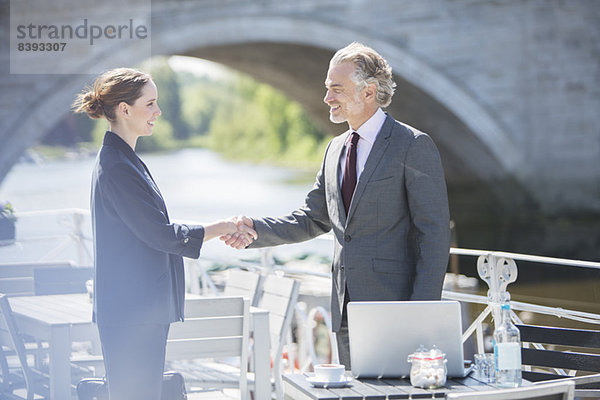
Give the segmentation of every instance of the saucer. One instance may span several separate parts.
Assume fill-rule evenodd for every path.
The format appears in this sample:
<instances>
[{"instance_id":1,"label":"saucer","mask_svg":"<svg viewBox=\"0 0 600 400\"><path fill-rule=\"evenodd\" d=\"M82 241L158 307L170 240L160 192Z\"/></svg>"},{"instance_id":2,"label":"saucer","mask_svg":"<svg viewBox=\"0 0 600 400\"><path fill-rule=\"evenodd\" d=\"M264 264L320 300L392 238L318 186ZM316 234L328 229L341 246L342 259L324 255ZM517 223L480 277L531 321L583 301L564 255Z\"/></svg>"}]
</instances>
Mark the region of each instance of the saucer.
<instances>
[{"instance_id":1,"label":"saucer","mask_svg":"<svg viewBox=\"0 0 600 400\"><path fill-rule=\"evenodd\" d=\"M323 381L318 378L314 376L306 379L312 386L320 388L337 388L341 387L348 386L353 379L352 377L346 376L342 377L341 381Z\"/></svg>"}]
</instances>

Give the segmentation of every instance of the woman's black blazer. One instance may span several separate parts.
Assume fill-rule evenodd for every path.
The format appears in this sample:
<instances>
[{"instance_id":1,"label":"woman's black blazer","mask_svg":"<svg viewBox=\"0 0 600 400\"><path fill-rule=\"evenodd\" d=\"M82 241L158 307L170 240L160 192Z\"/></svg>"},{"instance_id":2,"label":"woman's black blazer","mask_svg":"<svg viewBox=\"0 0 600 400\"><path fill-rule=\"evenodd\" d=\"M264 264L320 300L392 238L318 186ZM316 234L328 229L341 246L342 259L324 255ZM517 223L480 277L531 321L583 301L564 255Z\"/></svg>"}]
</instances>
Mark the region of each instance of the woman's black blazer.
<instances>
[{"instance_id":1,"label":"woman's black blazer","mask_svg":"<svg viewBox=\"0 0 600 400\"><path fill-rule=\"evenodd\" d=\"M204 227L175 224L170 222L164 200L148 169L131 148L117 135L109 131L105 135L102 147L98 153L92 179L91 202L95 267L94 292L94 319L99 325L122 325L156 323L166 324L183 319L185 285L182 257L198 258L204 237Z\"/></svg>"}]
</instances>

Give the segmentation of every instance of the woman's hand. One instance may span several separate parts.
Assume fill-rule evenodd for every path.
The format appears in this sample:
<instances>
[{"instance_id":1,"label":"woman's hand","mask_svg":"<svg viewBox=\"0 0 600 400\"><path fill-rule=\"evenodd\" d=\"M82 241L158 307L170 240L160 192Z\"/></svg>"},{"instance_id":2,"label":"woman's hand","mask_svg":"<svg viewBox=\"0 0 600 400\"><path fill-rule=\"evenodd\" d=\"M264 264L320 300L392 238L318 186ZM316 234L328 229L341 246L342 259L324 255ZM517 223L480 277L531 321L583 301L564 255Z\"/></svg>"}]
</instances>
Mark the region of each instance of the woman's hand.
<instances>
[{"instance_id":1,"label":"woman's hand","mask_svg":"<svg viewBox=\"0 0 600 400\"><path fill-rule=\"evenodd\" d=\"M245 248L257 238L257 234L253 228L253 223L250 227L247 224L241 223L239 217L232 217L226 220L220 221L210 224L204 225L205 231L205 235L204 242L218 236L232 247L238 249Z\"/></svg>"}]
</instances>

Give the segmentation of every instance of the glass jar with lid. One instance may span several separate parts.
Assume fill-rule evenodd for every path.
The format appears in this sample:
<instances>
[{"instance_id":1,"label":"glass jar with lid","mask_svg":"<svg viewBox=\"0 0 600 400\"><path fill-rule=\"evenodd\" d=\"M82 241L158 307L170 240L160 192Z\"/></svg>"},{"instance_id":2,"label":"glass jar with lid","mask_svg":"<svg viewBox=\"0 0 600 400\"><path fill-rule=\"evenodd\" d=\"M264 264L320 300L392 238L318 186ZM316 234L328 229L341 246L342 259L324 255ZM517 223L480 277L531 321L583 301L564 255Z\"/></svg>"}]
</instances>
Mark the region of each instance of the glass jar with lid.
<instances>
[{"instance_id":1,"label":"glass jar with lid","mask_svg":"<svg viewBox=\"0 0 600 400\"><path fill-rule=\"evenodd\" d=\"M446 382L447 373L445 353L434 346L429 350L421 345L416 351L408 356L408 362L411 363L410 380L412 386L421 388L434 389L444 386Z\"/></svg>"}]
</instances>

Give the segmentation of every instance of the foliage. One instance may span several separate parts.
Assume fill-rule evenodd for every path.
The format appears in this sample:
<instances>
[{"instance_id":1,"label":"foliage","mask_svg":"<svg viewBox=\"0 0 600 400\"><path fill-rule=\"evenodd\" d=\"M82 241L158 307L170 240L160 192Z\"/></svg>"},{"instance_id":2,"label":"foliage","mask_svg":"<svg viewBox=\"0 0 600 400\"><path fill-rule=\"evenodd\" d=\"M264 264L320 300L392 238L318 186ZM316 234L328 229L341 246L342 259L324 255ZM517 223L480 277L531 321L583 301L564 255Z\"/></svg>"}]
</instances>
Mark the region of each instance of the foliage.
<instances>
[{"instance_id":1,"label":"foliage","mask_svg":"<svg viewBox=\"0 0 600 400\"><path fill-rule=\"evenodd\" d=\"M185 100L182 105L182 115L187 124L192 135L206 135L214 118L219 104L224 103L230 95L230 91L233 90L228 82L211 80L207 78L199 78L189 74L180 73L179 75L181 90L181 98Z\"/></svg>"},{"instance_id":2,"label":"foliage","mask_svg":"<svg viewBox=\"0 0 600 400\"><path fill-rule=\"evenodd\" d=\"M151 136L144 136L137 139L136 150L138 152L149 152L163 150L169 150L175 147L175 143L173 139L174 133L173 135L174 130L169 121L161 118L157 119Z\"/></svg>"},{"instance_id":3,"label":"foliage","mask_svg":"<svg viewBox=\"0 0 600 400\"><path fill-rule=\"evenodd\" d=\"M138 140L136 151L146 152L194 146L208 147L232 159L308 168L313 169L320 164L327 140L324 133L315 126L299 104L288 99L280 92L268 85L256 81L250 77L231 71L223 77L198 76L187 72L174 72L165 58L155 58L143 65L142 69L151 73L159 91L158 102L163 114L158 118L151 137L143 137ZM109 124L103 119L94 122L87 137L99 148Z\"/></svg>"},{"instance_id":4,"label":"foliage","mask_svg":"<svg viewBox=\"0 0 600 400\"><path fill-rule=\"evenodd\" d=\"M91 136L93 141L98 147L101 145L106 131L109 130L109 126L108 122L104 119L98 119L100 120L96 120L93 129L91 133Z\"/></svg>"},{"instance_id":5,"label":"foliage","mask_svg":"<svg viewBox=\"0 0 600 400\"><path fill-rule=\"evenodd\" d=\"M15 213L14 208L13 208L11 203L9 202L0 202L0 219L6 219L14 221L17 219Z\"/></svg>"},{"instance_id":6,"label":"foliage","mask_svg":"<svg viewBox=\"0 0 600 400\"><path fill-rule=\"evenodd\" d=\"M247 76L238 76L226 100L218 104L210 126L210 147L230 158L238 159L242 158L254 161L301 166L314 166L320 164L327 141L322 132L315 127L298 103L289 100L282 94L268 85L257 82Z\"/></svg>"},{"instance_id":7,"label":"foliage","mask_svg":"<svg viewBox=\"0 0 600 400\"><path fill-rule=\"evenodd\" d=\"M163 57L155 57L148 64L148 68L153 80L157 87L159 93L158 102L162 112L161 120L167 120L171 128L173 137L178 140L184 140L189 138L190 134L188 126L182 115L182 110L179 81L176 74L169 65L167 59Z\"/></svg>"}]
</instances>

